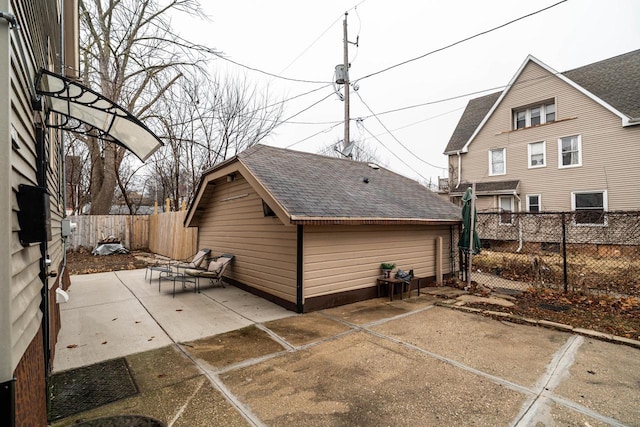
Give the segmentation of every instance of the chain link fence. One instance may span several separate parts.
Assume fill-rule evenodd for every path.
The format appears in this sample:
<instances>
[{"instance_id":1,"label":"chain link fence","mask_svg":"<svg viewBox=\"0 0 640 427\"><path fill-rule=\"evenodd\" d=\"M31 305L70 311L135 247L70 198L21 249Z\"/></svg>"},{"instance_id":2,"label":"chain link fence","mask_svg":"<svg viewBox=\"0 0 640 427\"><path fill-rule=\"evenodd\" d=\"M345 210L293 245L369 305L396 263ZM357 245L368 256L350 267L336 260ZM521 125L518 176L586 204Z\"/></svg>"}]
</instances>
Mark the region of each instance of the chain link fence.
<instances>
[{"instance_id":1,"label":"chain link fence","mask_svg":"<svg viewBox=\"0 0 640 427\"><path fill-rule=\"evenodd\" d=\"M470 280L491 288L524 290L532 286L546 286L566 291L605 294L616 297L640 296L640 211L624 212L581 211L554 213L514 213L510 212L478 213L476 229L483 244L481 253L471 257L472 272ZM460 279L466 280L468 254L459 251Z\"/></svg>"}]
</instances>

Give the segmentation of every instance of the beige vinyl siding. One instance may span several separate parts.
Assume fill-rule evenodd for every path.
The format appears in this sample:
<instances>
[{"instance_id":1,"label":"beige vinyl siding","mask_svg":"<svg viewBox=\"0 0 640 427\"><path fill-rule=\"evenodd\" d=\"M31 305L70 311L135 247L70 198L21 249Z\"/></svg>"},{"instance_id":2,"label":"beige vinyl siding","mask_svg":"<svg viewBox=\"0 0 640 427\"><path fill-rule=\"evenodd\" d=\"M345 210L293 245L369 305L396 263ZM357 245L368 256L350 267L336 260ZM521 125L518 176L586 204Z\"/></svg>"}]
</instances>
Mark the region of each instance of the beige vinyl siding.
<instances>
[{"instance_id":1,"label":"beige vinyl siding","mask_svg":"<svg viewBox=\"0 0 640 427\"><path fill-rule=\"evenodd\" d=\"M290 302L296 302L296 246L297 234L295 226L286 226L276 217L264 217L261 198L242 176L238 174L234 182L228 182L223 178L208 185L203 196L203 203L197 207L203 209L199 221L199 247L211 248L214 254L233 253L236 257L227 271L227 276L252 287L271 294Z\"/></svg>"},{"instance_id":2,"label":"beige vinyl siding","mask_svg":"<svg viewBox=\"0 0 640 427\"><path fill-rule=\"evenodd\" d=\"M333 293L354 290L374 286L381 273L380 266L381 262L395 262L398 268L408 271L413 267L415 276L430 277L436 275L436 238L440 235L443 239L443 270L445 274L451 271L449 255L450 251L450 228L446 226L304 226L304 299Z\"/></svg>"},{"instance_id":3,"label":"beige vinyl siding","mask_svg":"<svg viewBox=\"0 0 640 427\"><path fill-rule=\"evenodd\" d=\"M3 87L0 98L5 100L0 109L3 122L2 139L6 142L4 146L7 151L3 156L9 159L10 167L2 168L3 180L10 184L9 193L5 193L9 201L5 206L9 214L9 221L3 221L4 235L11 236L5 240L8 250L3 251L2 270L10 277L3 277L0 301L2 316L0 335L1 346L8 351L1 353L0 376L2 381L8 380L7 374L11 375L25 351L40 328L42 313L40 309L42 283L39 277L40 250L38 245L23 247L19 240L18 207L16 195L20 184L36 185L35 129L33 125L33 113L30 107L30 94L28 90L33 84L33 74L34 64L23 64L15 37L22 36L23 46L28 49L29 45L25 23L21 21L21 28L17 30L6 29L2 32L9 38L2 41L2 49L8 48L8 54L2 56L10 58L9 62L0 65L0 83ZM11 139L12 128L17 136L17 145L12 144Z\"/></svg>"},{"instance_id":4,"label":"beige vinyl siding","mask_svg":"<svg viewBox=\"0 0 640 427\"><path fill-rule=\"evenodd\" d=\"M462 155L462 180L481 182L521 179L520 195L540 194L544 211L571 211L571 191L608 190L608 210L631 210L640 207L640 194L633 189L640 176L636 165L640 163L640 150L636 149L640 141L640 125L623 128L620 118L571 86L534 63L529 62L513 86L469 146L469 152ZM556 104L556 122L512 132L512 109L544 101L553 98ZM558 168L558 138L573 135L582 135L582 167ZM507 174L490 178L488 174L488 150L497 148L506 148ZM528 169L528 143L544 141L546 146L546 167ZM458 159L450 155L450 163L455 163ZM524 202L521 209L527 209Z\"/></svg>"}]
</instances>

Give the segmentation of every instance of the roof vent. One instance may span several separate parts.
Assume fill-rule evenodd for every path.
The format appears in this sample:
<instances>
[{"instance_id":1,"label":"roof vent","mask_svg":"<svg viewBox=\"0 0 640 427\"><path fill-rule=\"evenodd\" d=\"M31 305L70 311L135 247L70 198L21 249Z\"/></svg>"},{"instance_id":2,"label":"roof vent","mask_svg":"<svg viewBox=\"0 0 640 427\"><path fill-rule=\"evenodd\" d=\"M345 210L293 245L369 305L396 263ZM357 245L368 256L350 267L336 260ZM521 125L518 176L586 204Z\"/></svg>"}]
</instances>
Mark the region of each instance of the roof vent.
<instances>
[{"instance_id":1,"label":"roof vent","mask_svg":"<svg viewBox=\"0 0 640 427\"><path fill-rule=\"evenodd\" d=\"M377 164L373 163L369 163L368 166L373 169L376 170L380 169L380 168Z\"/></svg>"}]
</instances>

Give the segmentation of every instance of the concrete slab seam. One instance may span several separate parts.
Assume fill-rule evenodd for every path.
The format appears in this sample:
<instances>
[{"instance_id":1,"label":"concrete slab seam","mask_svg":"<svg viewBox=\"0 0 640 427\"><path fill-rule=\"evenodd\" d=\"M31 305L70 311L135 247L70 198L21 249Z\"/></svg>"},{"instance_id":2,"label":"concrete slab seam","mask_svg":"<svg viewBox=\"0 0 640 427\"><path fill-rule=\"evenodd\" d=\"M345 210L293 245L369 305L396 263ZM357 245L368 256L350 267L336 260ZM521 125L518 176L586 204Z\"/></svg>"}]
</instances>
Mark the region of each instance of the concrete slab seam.
<instances>
[{"instance_id":1,"label":"concrete slab seam","mask_svg":"<svg viewBox=\"0 0 640 427\"><path fill-rule=\"evenodd\" d=\"M536 392L526 387L476 369L464 364L421 348L409 343L366 328L362 328L363 331L376 337L390 341L426 355L443 362L471 373L485 378L495 383L506 387L512 390L528 395L535 395Z\"/></svg>"},{"instance_id":2,"label":"concrete slab seam","mask_svg":"<svg viewBox=\"0 0 640 427\"><path fill-rule=\"evenodd\" d=\"M426 311L435 307L435 305L431 305L407 312L391 317L374 321L361 325L356 324L326 313L322 311L319 314L331 320L336 321L354 329L360 329L368 327L378 326L389 322L401 319Z\"/></svg>"},{"instance_id":3,"label":"concrete slab seam","mask_svg":"<svg viewBox=\"0 0 640 427\"><path fill-rule=\"evenodd\" d=\"M264 425L260 420L245 407L240 402L224 385L215 374L210 373L205 367L198 363L194 357L180 345L178 345L175 341L160 324L156 318L150 313L148 309L129 287L124 282L116 273L118 279L134 296L151 317L180 351L208 378L210 382L225 398L230 404L236 408L243 418L256 427L263 427ZM215 299L214 301L219 304Z\"/></svg>"},{"instance_id":4,"label":"concrete slab seam","mask_svg":"<svg viewBox=\"0 0 640 427\"><path fill-rule=\"evenodd\" d=\"M122 284L133 296L158 326L175 345L177 343L173 338L168 332L153 315L146 305L142 302L140 298L134 293L118 275L116 271L114 273L116 277Z\"/></svg>"},{"instance_id":5,"label":"concrete slab seam","mask_svg":"<svg viewBox=\"0 0 640 427\"><path fill-rule=\"evenodd\" d=\"M252 366L284 355L290 353L295 352L295 350L285 350L258 357L249 359L217 369L213 368L211 370L212 373L218 375Z\"/></svg>"},{"instance_id":6,"label":"concrete slab seam","mask_svg":"<svg viewBox=\"0 0 640 427\"><path fill-rule=\"evenodd\" d=\"M601 414L594 411L593 410L578 403L561 397L551 393L545 391L543 394L546 395L550 399L559 404L576 411L607 424L617 427L630 427L630 426L610 417Z\"/></svg>"},{"instance_id":7,"label":"concrete slab seam","mask_svg":"<svg viewBox=\"0 0 640 427\"><path fill-rule=\"evenodd\" d=\"M286 349L290 351L294 350L296 346L294 346L288 342L282 337L262 324L256 323L255 326L266 333L275 341L281 345Z\"/></svg>"},{"instance_id":8,"label":"concrete slab seam","mask_svg":"<svg viewBox=\"0 0 640 427\"><path fill-rule=\"evenodd\" d=\"M516 426L525 426L534 425L540 420L543 424L547 424L539 418L547 415L547 399L542 397L544 390L551 391L557 386L562 378L568 375L568 370L573 363L575 354L583 342L583 338L572 334L563 345L554 354L550 362L547 366L547 371L538 380L534 386L537 391L536 395L533 400L525 402L520 411L511 425Z\"/></svg>"},{"instance_id":9,"label":"concrete slab seam","mask_svg":"<svg viewBox=\"0 0 640 427\"><path fill-rule=\"evenodd\" d=\"M172 427L177 420L181 417L187 407L202 387L206 380L204 377L199 383L193 393L187 398L185 402L180 408L169 422L167 427Z\"/></svg>"},{"instance_id":10,"label":"concrete slab seam","mask_svg":"<svg viewBox=\"0 0 640 427\"><path fill-rule=\"evenodd\" d=\"M240 414L247 422L256 427L266 427L264 423L243 404L226 386L220 379L216 372L214 372L202 364L185 349L181 345L176 345L180 350L208 379L214 388L220 392L223 396Z\"/></svg>"}]
</instances>

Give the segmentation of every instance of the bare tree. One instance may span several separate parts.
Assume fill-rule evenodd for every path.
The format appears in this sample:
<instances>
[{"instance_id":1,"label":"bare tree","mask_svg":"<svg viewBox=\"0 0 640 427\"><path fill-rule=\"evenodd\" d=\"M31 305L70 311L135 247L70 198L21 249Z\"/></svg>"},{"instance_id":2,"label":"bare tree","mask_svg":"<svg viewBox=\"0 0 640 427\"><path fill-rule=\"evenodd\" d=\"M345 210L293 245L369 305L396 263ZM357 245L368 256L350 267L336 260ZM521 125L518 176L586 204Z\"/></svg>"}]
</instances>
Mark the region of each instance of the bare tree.
<instances>
[{"instance_id":1,"label":"bare tree","mask_svg":"<svg viewBox=\"0 0 640 427\"><path fill-rule=\"evenodd\" d=\"M196 55L173 37L169 16L173 11L202 16L198 0L171 0L161 5L158 0L80 0L82 78L86 84L113 100L143 120L159 116L154 111L159 98L182 78L191 73L203 72L204 58ZM84 140L88 147L91 166L90 189L92 214L107 214L112 202L120 168L125 152L123 148L103 141L95 135L87 135Z\"/></svg>"},{"instance_id":2,"label":"bare tree","mask_svg":"<svg viewBox=\"0 0 640 427\"><path fill-rule=\"evenodd\" d=\"M232 78L224 80L216 75L208 79L203 77L190 80L183 80L169 91L165 92L160 101L163 113L157 118L161 125L166 145L153 156L153 175L147 180L154 180L157 188L161 188L162 196L170 198L174 207L191 198L202 172L264 139L276 126L282 114L282 103L274 102L269 98L268 90L260 91L257 86L249 84L246 78Z\"/></svg>"},{"instance_id":3,"label":"bare tree","mask_svg":"<svg viewBox=\"0 0 640 427\"><path fill-rule=\"evenodd\" d=\"M65 146L65 175L66 209L70 210L72 215L82 214L84 208L90 200L89 197L89 182L90 170L89 153L86 145L78 141L74 134L71 134Z\"/></svg>"}]
</instances>

